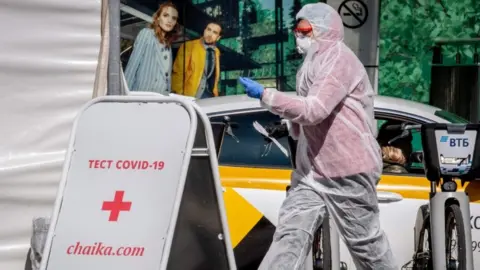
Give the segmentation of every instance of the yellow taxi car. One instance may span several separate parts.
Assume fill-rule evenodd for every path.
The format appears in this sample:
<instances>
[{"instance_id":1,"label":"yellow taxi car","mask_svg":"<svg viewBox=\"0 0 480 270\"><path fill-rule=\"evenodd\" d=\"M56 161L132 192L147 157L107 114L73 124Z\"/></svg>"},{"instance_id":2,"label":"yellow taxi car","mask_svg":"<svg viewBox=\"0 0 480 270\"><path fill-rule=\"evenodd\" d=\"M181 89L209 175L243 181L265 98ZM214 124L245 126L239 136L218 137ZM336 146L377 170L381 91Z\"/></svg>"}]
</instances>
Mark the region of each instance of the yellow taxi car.
<instances>
[{"instance_id":1,"label":"yellow taxi car","mask_svg":"<svg viewBox=\"0 0 480 270\"><path fill-rule=\"evenodd\" d=\"M217 149L221 182L224 189L224 198L231 240L238 269L257 269L271 242L277 221L279 208L286 195L286 189L290 181L290 176L293 166L290 158L276 146L267 146L264 137L252 126L255 121L264 126L280 121L281 119L260 106L260 102L243 95L198 100L197 103L208 116L211 122L227 122L227 128L221 144ZM419 207L429 202L430 182L425 178L422 164L414 157L423 151L419 132L414 131L410 134L411 162L405 166L406 171L401 173L384 172L377 188L380 206L382 227L387 234L398 264L402 265L412 259L414 243L413 229ZM415 124L432 123L464 123L468 121L456 115L435 107L407 100L382 96L375 96L375 118L379 127L388 122ZM471 200L471 221L475 268L480 268L480 222L480 208L477 203L480 198L480 185L471 181L463 186L458 185L458 190L466 190ZM345 245L341 243L341 261L345 262L350 270L355 268ZM285 149L290 148L286 137L278 140Z\"/></svg>"}]
</instances>

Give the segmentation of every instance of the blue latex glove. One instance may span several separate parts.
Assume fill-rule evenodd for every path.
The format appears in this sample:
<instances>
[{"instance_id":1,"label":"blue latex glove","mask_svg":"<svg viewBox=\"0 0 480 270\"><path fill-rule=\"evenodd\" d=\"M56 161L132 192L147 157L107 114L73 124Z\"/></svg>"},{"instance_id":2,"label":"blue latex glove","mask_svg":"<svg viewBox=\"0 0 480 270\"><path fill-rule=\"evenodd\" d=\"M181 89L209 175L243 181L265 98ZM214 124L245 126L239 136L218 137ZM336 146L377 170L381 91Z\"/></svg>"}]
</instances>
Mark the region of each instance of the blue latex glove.
<instances>
[{"instance_id":1,"label":"blue latex glove","mask_svg":"<svg viewBox=\"0 0 480 270\"><path fill-rule=\"evenodd\" d=\"M260 99L261 99L262 95L264 91L264 87L260 84L248 78L242 77L241 78L240 76L239 81L245 89L246 93L249 97Z\"/></svg>"}]
</instances>

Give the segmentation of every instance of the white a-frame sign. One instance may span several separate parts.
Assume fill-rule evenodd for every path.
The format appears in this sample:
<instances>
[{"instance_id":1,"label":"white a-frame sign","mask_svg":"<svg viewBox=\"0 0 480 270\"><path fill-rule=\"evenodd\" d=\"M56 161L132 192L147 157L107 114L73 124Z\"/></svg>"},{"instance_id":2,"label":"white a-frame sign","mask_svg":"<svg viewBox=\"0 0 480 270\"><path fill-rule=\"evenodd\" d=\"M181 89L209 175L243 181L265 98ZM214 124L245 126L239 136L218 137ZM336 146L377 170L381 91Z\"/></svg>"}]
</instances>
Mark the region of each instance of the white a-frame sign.
<instances>
[{"instance_id":1,"label":"white a-frame sign","mask_svg":"<svg viewBox=\"0 0 480 270\"><path fill-rule=\"evenodd\" d=\"M236 269L227 226L212 129L208 119L195 103L176 98L159 96L102 97L89 102L83 109L75 121L41 265L42 270L100 270L108 269L125 270L138 269L145 270Z\"/></svg>"}]
</instances>

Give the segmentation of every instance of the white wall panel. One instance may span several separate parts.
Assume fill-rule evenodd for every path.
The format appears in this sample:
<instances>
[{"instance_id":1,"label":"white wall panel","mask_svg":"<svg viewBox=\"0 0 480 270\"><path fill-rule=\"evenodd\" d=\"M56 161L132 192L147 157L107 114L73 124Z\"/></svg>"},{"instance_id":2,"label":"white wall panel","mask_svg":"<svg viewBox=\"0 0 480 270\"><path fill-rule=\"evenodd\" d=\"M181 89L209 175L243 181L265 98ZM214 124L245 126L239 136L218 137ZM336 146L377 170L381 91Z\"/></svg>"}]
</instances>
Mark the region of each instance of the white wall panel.
<instances>
[{"instance_id":1,"label":"white wall panel","mask_svg":"<svg viewBox=\"0 0 480 270\"><path fill-rule=\"evenodd\" d=\"M99 0L31 0L27 1L11 0L1 0L0 5L0 205L0 270L23 269L31 235L31 219L36 216L50 215L61 174L61 170L73 120L81 106L91 98L100 44L100 17L101 4Z\"/></svg>"}]
</instances>

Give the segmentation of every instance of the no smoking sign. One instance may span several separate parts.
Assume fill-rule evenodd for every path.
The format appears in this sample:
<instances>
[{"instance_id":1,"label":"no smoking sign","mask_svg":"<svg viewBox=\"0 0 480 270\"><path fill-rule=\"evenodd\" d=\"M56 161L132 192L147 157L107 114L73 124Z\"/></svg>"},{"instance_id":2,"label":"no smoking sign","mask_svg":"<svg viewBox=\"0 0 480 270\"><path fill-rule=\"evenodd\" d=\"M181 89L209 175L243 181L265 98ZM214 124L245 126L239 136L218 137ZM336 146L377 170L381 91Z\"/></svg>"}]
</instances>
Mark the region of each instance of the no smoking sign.
<instances>
[{"instance_id":1,"label":"no smoking sign","mask_svg":"<svg viewBox=\"0 0 480 270\"><path fill-rule=\"evenodd\" d=\"M339 5L338 12L342 19L344 26L348 28L355 29L360 27L364 25L368 18L368 8L366 4L362 1L358 0L346 0Z\"/></svg>"}]
</instances>

